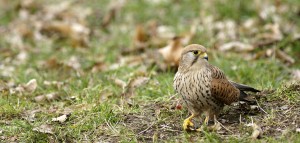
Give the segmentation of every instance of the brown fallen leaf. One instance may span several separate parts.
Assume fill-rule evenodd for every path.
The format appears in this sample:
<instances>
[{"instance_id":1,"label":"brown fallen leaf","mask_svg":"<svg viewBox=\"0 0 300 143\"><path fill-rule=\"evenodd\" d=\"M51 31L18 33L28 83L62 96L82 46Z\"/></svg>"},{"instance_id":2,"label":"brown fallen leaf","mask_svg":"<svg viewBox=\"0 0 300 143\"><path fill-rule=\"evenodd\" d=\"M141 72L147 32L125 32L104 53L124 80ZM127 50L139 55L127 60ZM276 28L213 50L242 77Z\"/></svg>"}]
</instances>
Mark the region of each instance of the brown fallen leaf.
<instances>
[{"instance_id":1,"label":"brown fallen leaf","mask_svg":"<svg viewBox=\"0 0 300 143\"><path fill-rule=\"evenodd\" d=\"M229 50L237 52L246 52L254 50L254 46L253 46L249 44L243 43L238 41L234 41L232 42L226 43L218 47L220 48L217 48L221 51L229 51Z\"/></svg>"},{"instance_id":2,"label":"brown fallen leaf","mask_svg":"<svg viewBox=\"0 0 300 143\"><path fill-rule=\"evenodd\" d=\"M276 55L274 55L282 61L290 65L290 64L294 64L295 62L295 60L290 56L281 50L280 49L276 49L275 52Z\"/></svg>"},{"instance_id":3,"label":"brown fallen leaf","mask_svg":"<svg viewBox=\"0 0 300 143\"><path fill-rule=\"evenodd\" d=\"M51 125L45 124L43 124L38 127L33 128L33 131L36 131L41 133L54 134L54 129Z\"/></svg>"},{"instance_id":4,"label":"brown fallen leaf","mask_svg":"<svg viewBox=\"0 0 300 143\"><path fill-rule=\"evenodd\" d=\"M105 64L106 63L102 61L99 61L95 62L91 69L91 72L94 73L95 73L107 70L108 68L109 67Z\"/></svg>"},{"instance_id":5,"label":"brown fallen leaf","mask_svg":"<svg viewBox=\"0 0 300 143\"><path fill-rule=\"evenodd\" d=\"M151 79L148 77L135 77L137 78L133 78L129 80L123 91L122 95L125 99L129 99L129 98L134 96L135 95L135 91L137 88L142 86L146 84Z\"/></svg>"},{"instance_id":6,"label":"brown fallen leaf","mask_svg":"<svg viewBox=\"0 0 300 143\"><path fill-rule=\"evenodd\" d=\"M110 24L113 19L114 21L114 19L118 13L122 8L126 4L126 0L119 0L115 1L111 1L111 2L108 7L109 7L108 11L104 17L102 21L102 27L105 28Z\"/></svg>"},{"instance_id":7,"label":"brown fallen leaf","mask_svg":"<svg viewBox=\"0 0 300 143\"><path fill-rule=\"evenodd\" d=\"M58 33L55 35L58 35L63 38L67 38L70 39L71 43L74 47L87 47L88 43L87 39L90 32L90 29L81 24L77 23L70 23L63 21L53 21L48 23L47 23L42 27L41 32L46 34L49 33L48 35L51 36L51 34L56 33Z\"/></svg>"},{"instance_id":8,"label":"brown fallen leaf","mask_svg":"<svg viewBox=\"0 0 300 143\"><path fill-rule=\"evenodd\" d=\"M37 86L38 86L37 83L36 79L31 79L29 82L24 85L25 84L20 84L20 85L13 89L11 89L11 92L12 94L17 93L21 95L25 94L32 93L36 90Z\"/></svg>"},{"instance_id":9,"label":"brown fallen leaf","mask_svg":"<svg viewBox=\"0 0 300 143\"><path fill-rule=\"evenodd\" d=\"M147 45L148 36L143 26L142 25L138 25L136 28L134 38L133 40L134 44L134 48L142 48L142 49L146 47Z\"/></svg>"},{"instance_id":10,"label":"brown fallen leaf","mask_svg":"<svg viewBox=\"0 0 300 143\"><path fill-rule=\"evenodd\" d=\"M32 9L36 10L41 8L42 6L40 5L42 4L37 1L33 0L23 0L18 3L18 7L21 9L25 9L32 10Z\"/></svg>"},{"instance_id":11,"label":"brown fallen leaf","mask_svg":"<svg viewBox=\"0 0 300 143\"><path fill-rule=\"evenodd\" d=\"M150 79L149 77L136 77L138 78L131 79L127 85L127 87L132 88L137 88L146 84Z\"/></svg>"},{"instance_id":12,"label":"brown fallen leaf","mask_svg":"<svg viewBox=\"0 0 300 143\"><path fill-rule=\"evenodd\" d=\"M139 54L141 55L124 56L119 57L119 61L118 62L111 65L110 65L108 69L110 70L114 70L124 66L131 67L140 66L144 61L144 59L143 54Z\"/></svg>"},{"instance_id":13,"label":"brown fallen leaf","mask_svg":"<svg viewBox=\"0 0 300 143\"><path fill-rule=\"evenodd\" d=\"M56 57L52 57L40 63L40 67L43 67L51 69L56 69L56 68L64 66L63 65L63 63L59 61L58 60Z\"/></svg>"},{"instance_id":14,"label":"brown fallen leaf","mask_svg":"<svg viewBox=\"0 0 300 143\"><path fill-rule=\"evenodd\" d=\"M260 33L255 36L256 42L254 45L259 46L269 45L277 42L278 41L282 40L283 38L282 31L281 33L280 27L278 23L274 23L276 24L268 24L264 26L264 28L265 32Z\"/></svg>"},{"instance_id":15,"label":"brown fallen leaf","mask_svg":"<svg viewBox=\"0 0 300 143\"><path fill-rule=\"evenodd\" d=\"M179 62L182 50L183 50L183 47L181 43L181 37L174 37L167 46L160 49L158 51L163 57L164 61L166 62L168 66L176 66L176 68L179 64Z\"/></svg>"},{"instance_id":16,"label":"brown fallen leaf","mask_svg":"<svg viewBox=\"0 0 300 143\"><path fill-rule=\"evenodd\" d=\"M111 79L115 84L123 89L125 88L126 84L126 82L120 79L112 77L108 78Z\"/></svg>"}]
</instances>

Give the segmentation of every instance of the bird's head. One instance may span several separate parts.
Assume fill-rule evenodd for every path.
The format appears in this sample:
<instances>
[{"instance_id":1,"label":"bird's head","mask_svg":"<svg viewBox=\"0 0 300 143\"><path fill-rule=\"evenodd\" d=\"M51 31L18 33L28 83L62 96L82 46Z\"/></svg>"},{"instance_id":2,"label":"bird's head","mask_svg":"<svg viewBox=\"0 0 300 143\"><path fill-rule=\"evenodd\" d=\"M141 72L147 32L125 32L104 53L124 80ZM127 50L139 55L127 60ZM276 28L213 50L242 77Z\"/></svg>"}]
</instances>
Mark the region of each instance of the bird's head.
<instances>
[{"instance_id":1,"label":"bird's head","mask_svg":"<svg viewBox=\"0 0 300 143\"><path fill-rule=\"evenodd\" d=\"M202 67L207 65L208 63L208 56L206 52L206 48L204 46L196 44L192 44L187 46L186 46L182 52L180 61L179 66L179 70L190 70L194 68L198 69Z\"/></svg>"}]
</instances>

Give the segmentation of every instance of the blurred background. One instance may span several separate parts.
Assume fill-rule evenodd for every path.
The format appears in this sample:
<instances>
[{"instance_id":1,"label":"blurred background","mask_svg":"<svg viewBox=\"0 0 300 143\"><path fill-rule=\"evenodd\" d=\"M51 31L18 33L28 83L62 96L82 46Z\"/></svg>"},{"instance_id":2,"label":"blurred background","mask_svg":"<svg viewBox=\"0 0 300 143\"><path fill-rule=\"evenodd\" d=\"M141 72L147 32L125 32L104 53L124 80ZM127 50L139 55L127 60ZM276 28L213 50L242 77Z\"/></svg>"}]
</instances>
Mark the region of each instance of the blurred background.
<instances>
[{"instance_id":1,"label":"blurred background","mask_svg":"<svg viewBox=\"0 0 300 143\"><path fill-rule=\"evenodd\" d=\"M137 127L146 127L152 122L140 124L142 119L130 122L125 122L124 114L143 114L147 110L158 112L158 108L165 104L172 107L174 103L180 102L172 87L173 81L182 48L190 44L196 43L207 47L209 55L209 62L223 70L230 79L241 83L248 84L269 93L275 93L274 97L287 100L291 105L298 102L299 86L289 89L290 96L281 95L283 88L293 83L299 83L300 77L300 0L255 0L251 1L229 0L213 0L209 1L199 0L143 0L139 1L127 0L73 0L54 0L50 1L42 0L0 0L0 89L1 93L0 110L0 136L2 140L18 141L25 139L32 142L41 136L47 136L46 141L53 140L63 141L84 140L83 134L94 141L105 139L112 141L130 141L130 137L139 132L142 137L141 141L148 138L165 139L164 132L155 138L152 132L147 132L140 129L124 129L120 122L126 125L136 124ZM178 121L185 117L188 112L178 111L165 111ZM63 126L55 123L62 114L68 122L62 121ZM184 133L177 131L166 136L173 137ZM172 129L180 130L180 125L175 124ZM22 134L14 135L21 130ZM125 131L132 134L121 134Z\"/></svg>"}]
</instances>

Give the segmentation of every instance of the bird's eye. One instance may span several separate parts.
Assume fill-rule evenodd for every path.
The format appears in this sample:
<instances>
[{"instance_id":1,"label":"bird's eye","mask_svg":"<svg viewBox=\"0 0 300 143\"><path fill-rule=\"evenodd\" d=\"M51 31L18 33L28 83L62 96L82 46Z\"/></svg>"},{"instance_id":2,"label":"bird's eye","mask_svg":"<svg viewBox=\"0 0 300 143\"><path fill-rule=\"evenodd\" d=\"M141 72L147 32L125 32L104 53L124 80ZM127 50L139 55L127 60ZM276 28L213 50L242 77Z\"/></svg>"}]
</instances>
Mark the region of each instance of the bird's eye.
<instances>
[{"instance_id":1,"label":"bird's eye","mask_svg":"<svg viewBox=\"0 0 300 143\"><path fill-rule=\"evenodd\" d=\"M195 55L198 55L199 52L197 51L193 51L194 56Z\"/></svg>"}]
</instances>

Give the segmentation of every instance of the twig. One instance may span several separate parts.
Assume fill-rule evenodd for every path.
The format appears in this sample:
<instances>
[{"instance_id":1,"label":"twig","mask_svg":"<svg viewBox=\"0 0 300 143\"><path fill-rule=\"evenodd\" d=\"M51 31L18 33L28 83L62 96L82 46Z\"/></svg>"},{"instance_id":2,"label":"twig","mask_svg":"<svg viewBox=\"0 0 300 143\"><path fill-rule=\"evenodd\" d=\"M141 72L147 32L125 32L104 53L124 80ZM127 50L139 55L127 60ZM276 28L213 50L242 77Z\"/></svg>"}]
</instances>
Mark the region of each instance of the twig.
<instances>
[{"instance_id":1,"label":"twig","mask_svg":"<svg viewBox=\"0 0 300 143\"><path fill-rule=\"evenodd\" d=\"M256 98L255 98L257 105L261 111L262 111L266 114L268 114L259 104Z\"/></svg>"},{"instance_id":2,"label":"twig","mask_svg":"<svg viewBox=\"0 0 300 143\"><path fill-rule=\"evenodd\" d=\"M176 132L180 132L182 130L175 130L171 129L171 127L170 126L162 125L161 126L162 128L161 129L168 131Z\"/></svg>"},{"instance_id":3,"label":"twig","mask_svg":"<svg viewBox=\"0 0 300 143\"><path fill-rule=\"evenodd\" d=\"M242 118L240 113L240 115L239 120L241 125L242 122Z\"/></svg>"},{"instance_id":4,"label":"twig","mask_svg":"<svg viewBox=\"0 0 300 143\"><path fill-rule=\"evenodd\" d=\"M144 130L138 133L138 135L139 135L145 132L152 127L155 123L154 121L153 123Z\"/></svg>"},{"instance_id":5,"label":"twig","mask_svg":"<svg viewBox=\"0 0 300 143\"><path fill-rule=\"evenodd\" d=\"M118 133L118 131L108 122L107 122L106 118L105 121L106 125L110 128L116 133Z\"/></svg>"},{"instance_id":6,"label":"twig","mask_svg":"<svg viewBox=\"0 0 300 143\"><path fill-rule=\"evenodd\" d=\"M177 96L178 96L177 93L175 94L170 97L169 97L168 101L169 99L169 101L173 99Z\"/></svg>"},{"instance_id":7,"label":"twig","mask_svg":"<svg viewBox=\"0 0 300 143\"><path fill-rule=\"evenodd\" d=\"M223 124L216 120L216 117L215 120L214 118L215 122L219 123L221 127L225 128L224 129L228 131L232 134L234 134L234 132L225 127Z\"/></svg>"},{"instance_id":8,"label":"twig","mask_svg":"<svg viewBox=\"0 0 300 143\"><path fill-rule=\"evenodd\" d=\"M286 111L283 113L285 114L290 111L291 111L291 110L294 106L294 105L291 107Z\"/></svg>"}]
</instances>

